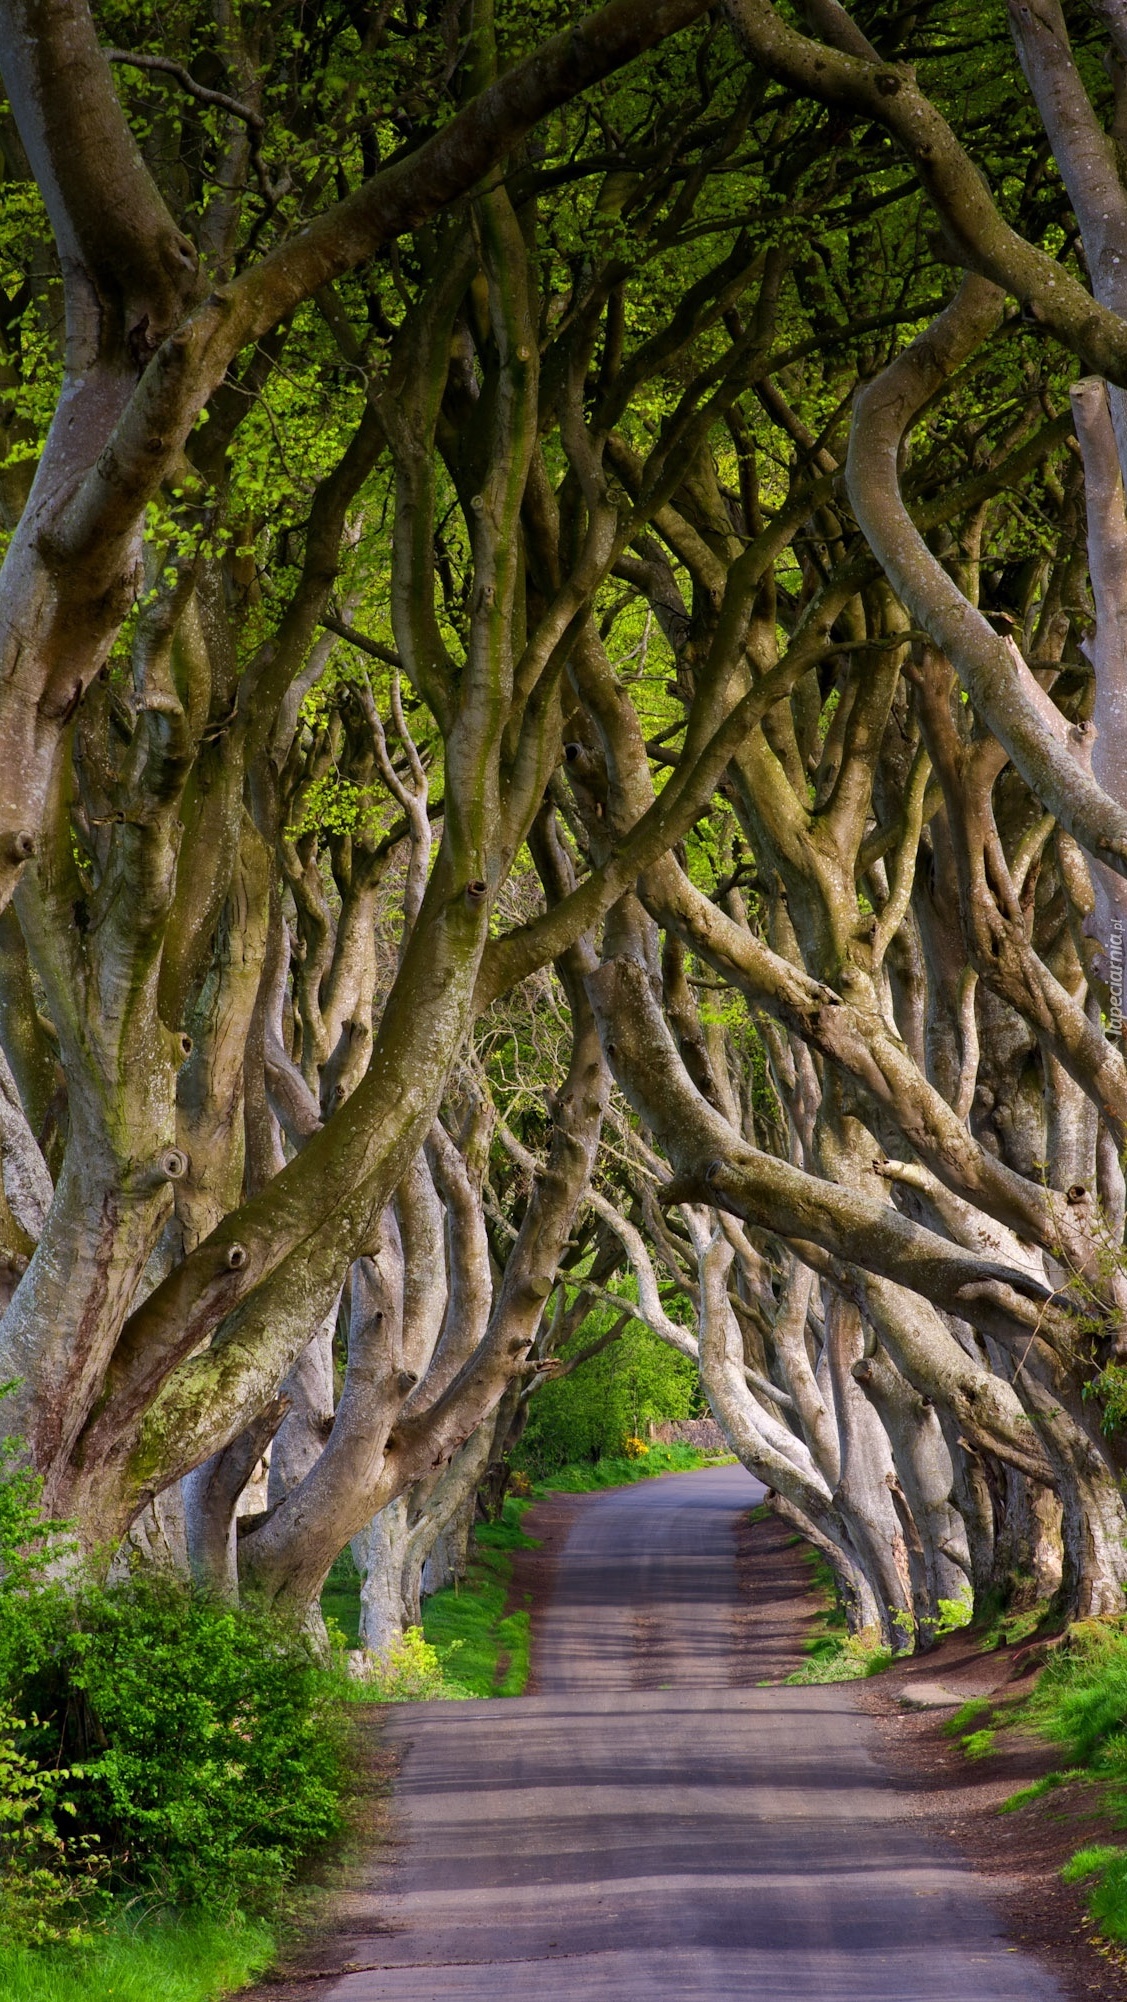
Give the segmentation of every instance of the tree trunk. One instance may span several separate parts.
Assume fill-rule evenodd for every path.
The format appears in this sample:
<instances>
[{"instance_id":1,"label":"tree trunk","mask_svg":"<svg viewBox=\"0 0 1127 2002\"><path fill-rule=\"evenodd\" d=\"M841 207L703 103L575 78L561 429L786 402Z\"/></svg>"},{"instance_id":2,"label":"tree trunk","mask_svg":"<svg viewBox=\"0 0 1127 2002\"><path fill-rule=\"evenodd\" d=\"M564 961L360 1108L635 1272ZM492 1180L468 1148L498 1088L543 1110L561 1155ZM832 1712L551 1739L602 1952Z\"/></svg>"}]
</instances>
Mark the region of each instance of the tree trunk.
<instances>
[{"instance_id":1,"label":"tree trunk","mask_svg":"<svg viewBox=\"0 0 1127 2002\"><path fill-rule=\"evenodd\" d=\"M405 1625L410 1624L410 1612L404 1600L404 1571L408 1540L408 1497L404 1495L385 1505L351 1541L352 1554L361 1575L359 1645L386 1662L394 1644L401 1639Z\"/></svg>"}]
</instances>

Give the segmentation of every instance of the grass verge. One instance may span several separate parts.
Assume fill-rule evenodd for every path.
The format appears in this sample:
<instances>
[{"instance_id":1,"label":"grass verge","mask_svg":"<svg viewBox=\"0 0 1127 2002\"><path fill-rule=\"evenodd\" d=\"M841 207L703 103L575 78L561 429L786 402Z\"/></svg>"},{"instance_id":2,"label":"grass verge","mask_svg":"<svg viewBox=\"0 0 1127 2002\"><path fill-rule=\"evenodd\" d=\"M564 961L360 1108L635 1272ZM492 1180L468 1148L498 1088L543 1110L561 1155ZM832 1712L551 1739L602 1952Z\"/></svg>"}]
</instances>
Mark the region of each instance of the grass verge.
<instances>
[{"instance_id":1,"label":"grass verge","mask_svg":"<svg viewBox=\"0 0 1127 2002\"><path fill-rule=\"evenodd\" d=\"M0 1947L0 2002L91 2002L94 1997L124 2002L211 2002L246 1986L268 1968L276 1953L274 1931L262 1922L239 1919L228 1922L180 1917L163 1921L132 1921L121 1915L102 1932L89 1935L81 1945L27 1948Z\"/></svg>"},{"instance_id":2,"label":"grass verge","mask_svg":"<svg viewBox=\"0 0 1127 2002\"><path fill-rule=\"evenodd\" d=\"M820 1685L864 1678L885 1669L894 1658L875 1630L849 1636L832 1569L822 1554L797 1534L787 1542L798 1550L810 1570L812 1590L823 1600L817 1629L802 1647L809 1659L783 1679L787 1685ZM767 1519L771 1512L764 1505L752 1512L753 1518Z\"/></svg>"},{"instance_id":3,"label":"grass verge","mask_svg":"<svg viewBox=\"0 0 1127 2002\"><path fill-rule=\"evenodd\" d=\"M532 1500L509 1495L496 1521L477 1525L467 1577L456 1586L445 1588L428 1598L423 1609L423 1636L449 1664L459 1684L475 1697L507 1697L521 1694L529 1678L530 1616L526 1608L507 1610L510 1595L513 1555L518 1549L535 1547L535 1540L524 1534L520 1519Z\"/></svg>"},{"instance_id":4,"label":"grass verge","mask_svg":"<svg viewBox=\"0 0 1127 2002\"><path fill-rule=\"evenodd\" d=\"M1000 1803L999 1813L1016 1813L1058 1790L1076 1783L1090 1790L1084 1805L1085 1818L1107 1819L1114 1830L1127 1830L1127 1620L1089 1621L1074 1624L1063 1638L1053 1642L1032 1694L1023 1701L997 1704L997 1699L971 1699L944 1727L951 1736L961 1736L965 1753L975 1759L994 1750L995 1727L1015 1727L1055 1743L1065 1755L1060 1769L1045 1774ZM1091 1841L1068 1858L1061 1872L1064 1882L1084 1887L1088 1916L1102 1938L1118 1949L1127 1944L1127 1845Z\"/></svg>"},{"instance_id":5,"label":"grass verge","mask_svg":"<svg viewBox=\"0 0 1127 2002\"><path fill-rule=\"evenodd\" d=\"M1101 1787L1105 1808L1114 1827L1127 1829L1127 1621L1103 1622L1091 1620L1073 1625L1064 1641L1051 1652L1022 1718L1064 1750L1069 1770L1047 1777L1040 1790L1073 1780L1096 1781ZM1088 1885L1086 1900L1089 1916L1105 1938L1121 1946L1127 1943L1127 1847L1102 1844L1078 1849L1061 1872L1066 1881ZM1021 1796L1005 1804L1010 1809L1020 1806ZM1035 1793L1032 1787L1023 1791L1027 1800Z\"/></svg>"}]
</instances>

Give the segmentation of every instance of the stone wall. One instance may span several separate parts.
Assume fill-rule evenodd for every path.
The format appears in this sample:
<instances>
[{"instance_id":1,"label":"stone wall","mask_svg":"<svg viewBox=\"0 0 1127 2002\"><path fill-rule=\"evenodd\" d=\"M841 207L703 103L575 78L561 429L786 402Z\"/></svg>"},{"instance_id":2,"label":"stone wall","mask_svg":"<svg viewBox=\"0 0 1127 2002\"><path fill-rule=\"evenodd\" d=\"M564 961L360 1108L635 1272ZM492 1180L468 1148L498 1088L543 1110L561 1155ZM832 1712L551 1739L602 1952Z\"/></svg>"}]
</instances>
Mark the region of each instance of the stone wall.
<instances>
[{"instance_id":1,"label":"stone wall","mask_svg":"<svg viewBox=\"0 0 1127 2002\"><path fill-rule=\"evenodd\" d=\"M666 1444L683 1443L709 1453L727 1453L731 1450L719 1427L710 1417L691 1420L673 1420L651 1425L649 1429L650 1438L653 1442Z\"/></svg>"}]
</instances>

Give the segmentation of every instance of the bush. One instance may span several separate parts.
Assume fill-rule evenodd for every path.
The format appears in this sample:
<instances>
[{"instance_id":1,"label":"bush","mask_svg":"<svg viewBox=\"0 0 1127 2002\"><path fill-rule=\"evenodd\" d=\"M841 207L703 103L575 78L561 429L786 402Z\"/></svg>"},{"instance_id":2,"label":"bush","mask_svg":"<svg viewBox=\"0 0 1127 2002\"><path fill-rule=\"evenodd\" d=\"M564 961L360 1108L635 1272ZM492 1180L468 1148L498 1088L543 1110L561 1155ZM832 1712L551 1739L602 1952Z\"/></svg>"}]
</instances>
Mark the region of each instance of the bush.
<instances>
[{"instance_id":1,"label":"bush","mask_svg":"<svg viewBox=\"0 0 1127 2002\"><path fill-rule=\"evenodd\" d=\"M82 1936L104 1866L93 1842L78 1840L68 1844L59 1833L54 1810L73 1814L73 1803L60 1797L61 1786L71 1777L65 1770L45 1771L17 1748L16 1736L26 1728L8 1704L0 1704L0 1943L29 1947L60 1943L73 1944Z\"/></svg>"},{"instance_id":2,"label":"bush","mask_svg":"<svg viewBox=\"0 0 1127 2002\"><path fill-rule=\"evenodd\" d=\"M226 1606L155 1570L105 1588L83 1578L72 1557L65 1588L47 1575L59 1555L63 1528L40 1514L41 1483L18 1464L18 1441L0 1444L0 1707L1 1922L9 1939L60 1937L68 1897L80 1903L99 1854L115 1886L144 1887L175 1903L219 1909L259 1905L290 1875L301 1856L333 1834L339 1825L344 1765L329 1685L302 1638L269 1616ZM43 1919L37 1933L24 1916L39 1896ZM65 1842L54 1817L69 1816Z\"/></svg>"},{"instance_id":3,"label":"bush","mask_svg":"<svg viewBox=\"0 0 1127 2002\"><path fill-rule=\"evenodd\" d=\"M43 1481L20 1463L22 1442L10 1436L0 1440L0 1690L17 1697L29 1672L46 1664L69 1620L68 1603L63 1588L48 1577L52 1563L74 1551L74 1542L66 1536L66 1525L45 1518L40 1505ZM13 1387L0 1385L0 1399Z\"/></svg>"},{"instance_id":4,"label":"bush","mask_svg":"<svg viewBox=\"0 0 1127 2002\"><path fill-rule=\"evenodd\" d=\"M455 1642L441 1652L426 1640L421 1627L411 1626L390 1647L386 1660L371 1654L355 1671L367 1695L379 1702L407 1702L431 1700L463 1700L472 1693L447 1674L445 1662L457 1652L462 1643Z\"/></svg>"},{"instance_id":5,"label":"bush","mask_svg":"<svg viewBox=\"0 0 1127 2002\"><path fill-rule=\"evenodd\" d=\"M74 1601L66 1631L54 1634L53 1654L25 1682L26 1696L42 1721L27 1737L40 1756L61 1752L73 1768L77 1828L100 1839L118 1883L149 1885L181 1905L258 1907L291 1874L296 1860L333 1834L339 1825L343 1759L326 1684L305 1641L269 1616L228 1607L157 1572L140 1572L122 1585L83 1588Z\"/></svg>"},{"instance_id":6,"label":"bush","mask_svg":"<svg viewBox=\"0 0 1127 2002\"><path fill-rule=\"evenodd\" d=\"M90 1837L65 1841L57 1826L57 1814L74 1814L73 1804L61 1791L71 1775L59 1765L57 1751L46 1766L20 1746L29 1729L10 1700L21 1695L26 1669L48 1662L56 1636L67 1624L62 1590L45 1579L63 1526L44 1519L40 1505L42 1481L19 1463L20 1441L0 1439L0 1693L0 1767L0 1942L29 1948L79 1939L87 1922L90 1901L104 1868Z\"/></svg>"}]
</instances>

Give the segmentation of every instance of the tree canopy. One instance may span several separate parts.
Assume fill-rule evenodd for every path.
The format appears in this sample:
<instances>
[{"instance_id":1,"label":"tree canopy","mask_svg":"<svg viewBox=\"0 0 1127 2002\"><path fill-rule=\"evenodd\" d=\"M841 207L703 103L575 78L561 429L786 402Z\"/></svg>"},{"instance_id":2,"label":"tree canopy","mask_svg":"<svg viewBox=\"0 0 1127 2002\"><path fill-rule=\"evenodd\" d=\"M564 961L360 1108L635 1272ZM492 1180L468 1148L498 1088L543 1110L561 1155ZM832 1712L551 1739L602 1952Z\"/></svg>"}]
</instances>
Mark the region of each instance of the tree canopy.
<instances>
[{"instance_id":1,"label":"tree canopy","mask_svg":"<svg viewBox=\"0 0 1127 2002\"><path fill-rule=\"evenodd\" d=\"M107 1564L123 1538L304 1613L349 1539L409 1609L422 1564L524 1419L532 1393L641 1324L692 1362L730 1443L834 1565L857 1624L928 1641L945 1600L1026 1578L1068 1612L1118 1613L1127 1581L1121 1439L1125 1389L1123 934L1126 863L1127 20L1116 1L910 8L614 0L600 10L494 0L197 8L4 0L0 254L0 1138L1 1370L49 1504ZM269 1446L267 1507L239 1501Z\"/></svg>"}]
</instances>

